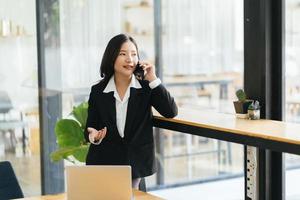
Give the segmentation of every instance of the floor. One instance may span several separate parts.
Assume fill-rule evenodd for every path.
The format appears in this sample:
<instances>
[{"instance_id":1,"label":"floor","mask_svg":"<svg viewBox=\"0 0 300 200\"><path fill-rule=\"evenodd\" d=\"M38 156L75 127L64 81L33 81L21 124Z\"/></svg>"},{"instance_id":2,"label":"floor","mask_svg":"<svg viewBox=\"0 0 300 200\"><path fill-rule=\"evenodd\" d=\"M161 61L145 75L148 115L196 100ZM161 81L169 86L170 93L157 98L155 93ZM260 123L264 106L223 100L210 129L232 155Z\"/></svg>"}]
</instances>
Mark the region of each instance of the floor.
<instances>
[{"instance_id":1,"label":"floor","mask_svg":"<svg viewBox=\"0 0 300 200\"><path fill-rule=\"evenodd\" d=\"M188 199L191 200L207 199L212 200L244 200L244 187L243 189L244 182L244 178L236 178L234 179L226 180L222 181L212 182L201 184L176 188L168 189L154 191L150 191L150 193L155 195L166 199L177 200L182 200L187 199L187 193L188 195ZM299 200L300 198L299 184L300 178L300 169L296 169L294 170L288 170L286 174L286 200Z\"/></svg>"}]
</instances>

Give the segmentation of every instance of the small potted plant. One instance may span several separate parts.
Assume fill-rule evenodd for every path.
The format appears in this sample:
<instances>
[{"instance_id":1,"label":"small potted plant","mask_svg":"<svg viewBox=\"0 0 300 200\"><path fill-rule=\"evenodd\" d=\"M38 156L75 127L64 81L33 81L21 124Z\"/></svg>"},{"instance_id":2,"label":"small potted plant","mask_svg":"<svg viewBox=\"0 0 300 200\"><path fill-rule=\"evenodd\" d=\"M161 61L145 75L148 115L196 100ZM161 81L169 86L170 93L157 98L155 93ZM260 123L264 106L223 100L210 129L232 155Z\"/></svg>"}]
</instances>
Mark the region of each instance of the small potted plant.
<instances>
[{"instance_id":1,"label":"small potted plant","mask_svg":"<svg viewBox=\"0 0 300 200\"><path fill-rule=\"evenodd\" d=\"M251 104L253 101L254 100L247 99L246 93L245 93L243 89L240 89L236 91L236 96L238 99L238 101L234 101L233 104L234 102L234 107L237 114L247 114L248 110L248 108Z\"/></svg>"}]
</instances>

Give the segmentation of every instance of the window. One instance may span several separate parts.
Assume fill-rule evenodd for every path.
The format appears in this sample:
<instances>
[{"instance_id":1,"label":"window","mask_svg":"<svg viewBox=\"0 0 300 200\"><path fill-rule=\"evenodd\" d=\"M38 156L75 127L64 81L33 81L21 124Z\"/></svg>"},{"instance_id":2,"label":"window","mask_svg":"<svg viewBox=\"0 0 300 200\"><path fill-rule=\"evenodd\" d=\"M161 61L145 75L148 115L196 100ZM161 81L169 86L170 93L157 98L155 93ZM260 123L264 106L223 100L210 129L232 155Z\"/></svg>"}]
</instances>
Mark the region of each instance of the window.
<instances>
[{"instance_id":1,"label":"window","mask_svg":"<svg viewBox=\"0 0 300 200\"><path fill-rule=\"evenodd\" d=\"M236 90L243 87L243 27L243 1L235 0L220 1L216 0L210 1L188 0L190 1L172 0L162 1L162 15L163 79L165 84L171 93L175 98L177 103L181 108L190 109L208 110L212 112L234 113L233 102L236 98L235 93ZM190 182L194 182L224 175L242 174L243 170L243 147L240 145L178 133L171 132L167 130L160 130L164 135L162 154L164 178L163 183L167 185Z\"/></svg>"},{"instance_id":2,"label":"window","mask_svg":"<svg viewBox=\"0 0 300 200\"><path fill-rule=\"evenodd\" d=\"M22 189L25 196L39 195L41 193L40 180L40 137L38 104L37 63L36 30L35 0L24 1L15 0L11 1L0 1L0 83L0 161L7 160L11 162Z\"/></svg>"},{"instance_id":3,"label":"window","mask_svg":"<svg viewBox=\"0 0 300 200\"><path fill-rule=\"evenodd\" d=\"M300 50L300 27L297 22L300 18L300 0L286 0L285 11L285 25L286 23L285 32L285 46L286 50L285 59L286 72L285 76L286 84L285 82L286 97L285 95L286 102L285 121L297 123L300 123L300 84L299 80L300 76L300 60L299 56ZM300 157L297 155L289 154L285 154L286 166L286 194L287 198L292 197L299 196L300 193L298 192L297 188L294 188L295 182L299 179L295 178L300 175Z\"/></svg>"},{"instance_id":4,"label":"window","mask_svg":"<svg viewBox=\"0 0 300 200\"><path fill-rule=\"evenodd\" d=\"M243 86L243 1L237 0L228 0L224 1L216 0L209 1L199 0L167 0L162 2L162 23L163 81L175 98L179 106L190 109L203 109L215 112L234 113L232 102L235 98L235 91ZM99 70L102 55L109 39L120 32L127 32L136 39L139 46L141 59L145 59L155 63L154 32L155 28L154 19L154 0L119 0L107 1L58 0L54 1L44 1L46 13L50 15L43 15L46 24L44 36L45 43L43 47L45 51L45 73L46 91L58 94L54 99L46 99L51 112L43 114L43 118L47 119L52 129L57 118L68 116L73 106L87 100L90 91L90 87L100 79ZM231 175L243 172L243 150L242 146L194 136L162 130L163 139L163 170L165 171L164 184L172 184L190 182L211 177L220 177L224 174ZM28 96L34 99L32 104L37 107L36 63L35 22L34 10L35 6L33 2L25 6L33 5L30 14L24 14L23 20L27 19L27 23L32 23L29 28L15 28L19 34L32 35L30 41L34 41L24 55L31 54L22 57L20 62L23 66L28 61L30 65L19 75L23 78L28 72L31 76L25 84L31 85L31 92ZM13 47L22 55L20 46L15 46L21 41L21 37L14 40L0 37L0 43L10 42ZM154 179L162 177L151 176L147 180L147 187L155 187L157 183ZM12 58L4 63L20 61ZM0 76L3 76L3 68L1 64ZM1 55L5 60L10 57ZM4 24L8 23L3 16ZM209 168L202 167L209 164ZM7 8L8 4L1 6ZM6 34L5 29L1 33ZM31 21L27 18L32 16ZM49 132L44 134L54 134Z\"/></svg>"}]
</instances>

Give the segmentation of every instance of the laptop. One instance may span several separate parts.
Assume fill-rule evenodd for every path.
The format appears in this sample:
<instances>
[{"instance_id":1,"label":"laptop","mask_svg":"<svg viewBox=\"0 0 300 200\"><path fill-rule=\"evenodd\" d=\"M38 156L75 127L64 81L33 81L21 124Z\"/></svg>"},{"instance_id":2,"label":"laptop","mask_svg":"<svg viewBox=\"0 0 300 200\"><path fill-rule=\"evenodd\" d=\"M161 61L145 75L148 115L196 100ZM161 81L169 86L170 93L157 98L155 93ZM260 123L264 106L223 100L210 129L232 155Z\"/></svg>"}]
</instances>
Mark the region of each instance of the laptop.
<instances>
[{"instance_id":1,"label":"laptop","mask_svg":"<svg viewBox=\"0 0 300 200\"><path fill-rule=\"evenodd\" d=\"M67 199L70 200L84 200L82 199L95 200L103 199L106 200L129 200L133 199L131 171L131 167L122 165L123 166L97 165L89 165L87 166L66 166L66 171Z\"/></svg>"}]
</instances>

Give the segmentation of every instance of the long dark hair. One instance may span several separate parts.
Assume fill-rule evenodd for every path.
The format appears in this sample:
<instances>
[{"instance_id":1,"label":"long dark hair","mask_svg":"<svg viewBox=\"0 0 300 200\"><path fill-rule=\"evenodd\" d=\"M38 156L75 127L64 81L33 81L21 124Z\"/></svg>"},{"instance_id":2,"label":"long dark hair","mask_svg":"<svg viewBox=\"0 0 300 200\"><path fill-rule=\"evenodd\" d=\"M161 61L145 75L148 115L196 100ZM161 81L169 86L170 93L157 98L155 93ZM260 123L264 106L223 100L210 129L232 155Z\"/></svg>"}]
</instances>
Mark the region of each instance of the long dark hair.
<instances>
[{"instance_id":1,"label":"long dark hair","mask_svg":"<svg viewBox=\"0 0 300 200\"><path fill-rule=\"evenodd\" d=\"M107 81L111 78L114 73L114 64L120 51L122 44L128 41L131 41L135 46L137 50L137 54L139 59L138 47L136 41L130 36L126 34L120 34L115 36L108 42L108 43L104 52L101 63L100 68L100 76L106 80Z\"/></svg>"}]
</instances>

